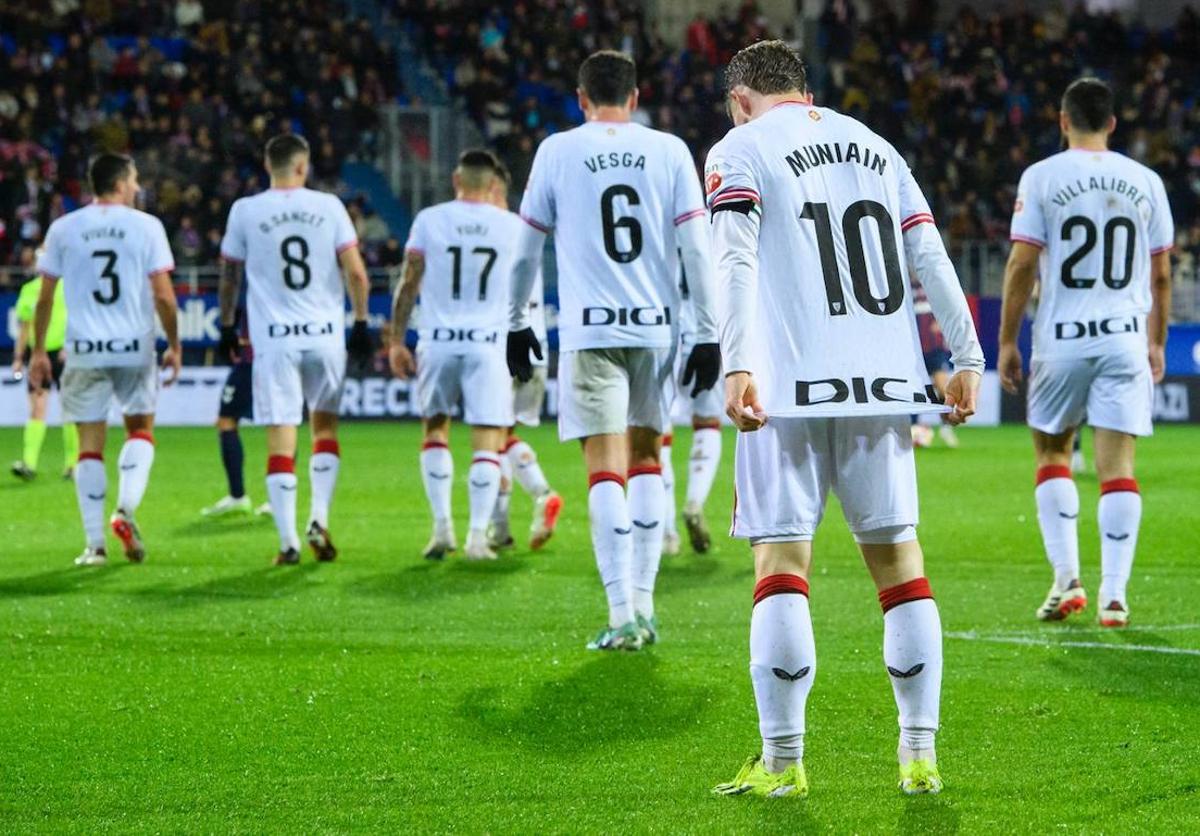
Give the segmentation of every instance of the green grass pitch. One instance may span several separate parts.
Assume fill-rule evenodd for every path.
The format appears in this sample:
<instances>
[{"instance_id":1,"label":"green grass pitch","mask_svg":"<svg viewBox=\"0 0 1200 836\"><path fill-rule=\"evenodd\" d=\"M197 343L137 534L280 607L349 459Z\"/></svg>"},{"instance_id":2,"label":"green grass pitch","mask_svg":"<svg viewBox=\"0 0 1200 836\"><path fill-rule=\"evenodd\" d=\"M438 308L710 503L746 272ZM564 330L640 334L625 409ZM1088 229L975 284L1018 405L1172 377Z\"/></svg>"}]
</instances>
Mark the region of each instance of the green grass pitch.
<instances>
[{"instance_id":1,"label":"green grass pitch","mask_svg":"<svg viewBox=\"0 0 1200 836\"><path fill-rule=\"evenodd\" d=\"M1197 512L1200 430L1167 426L1138 448L1145 513L1131 593L1132 630L1114 635L1094 627L1095 603L1080 623L1045 627L1032 619L1051 579L1036 528L1031 447L1022 428L965 430L962 450L919 450L923 546L947 634L940 761L948 789L939 797L903 798L895 791L895 711L880 651L881 620L873 589L836 510L818 535L811 598L821 667L809 705L806 763L813 791L803 803L713 798L709 787L728 778L759 743L746 658L753 567L746 547L723 537L731 494L731 439L709 510L716 543L710 555L665 558L658 588L664 643L639 654L597 655L583 649L606 612L586 533L586 482L575 445L558 445L550 428L527 434L567 503L559 535L542 554L520 549L493 564L431 563L419 557L430 526L417 466L418 428L410 423L345 426L341 480L330 525L343 554L335 564L272 568L276 536L269 520L200 521L197 510L224 492L213 431L160 429L155 472L139 519L150 551L146 564L75 569L82 541L72 486L52 478L0 486L0 826L6 832L348 832L997 832L1179 832L1200 830L1200 527ZM1095 477L1081 477L1084 583L1094 595L1099 575ZM262 431L245 430L251 496L262 499ZM455 429L459 539L465 535L466 432ZM47 473L58 464L58 437L53 430L44 456ZM530 502L518 493L513 518L523 530ZM679 432L675 456L681 475L690 434ZM4 430L0 449L19 450L19 432ZM119 439L110 440L110 477Z\"/></svg>"}]
</instances>

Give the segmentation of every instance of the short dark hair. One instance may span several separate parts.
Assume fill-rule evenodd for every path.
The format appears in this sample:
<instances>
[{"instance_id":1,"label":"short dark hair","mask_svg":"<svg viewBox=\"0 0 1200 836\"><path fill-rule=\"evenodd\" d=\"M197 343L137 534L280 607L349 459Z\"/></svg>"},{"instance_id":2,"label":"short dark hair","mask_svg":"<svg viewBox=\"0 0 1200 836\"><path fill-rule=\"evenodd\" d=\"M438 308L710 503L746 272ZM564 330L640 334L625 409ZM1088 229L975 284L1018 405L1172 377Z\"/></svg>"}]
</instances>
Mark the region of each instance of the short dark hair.
<instances>
[{"instance_id":1,"label":"short dark hair","mask_svg":"<svg viewBox=\"0 0 1200 836\"><path fill-rule=\"evenodd\" d=\"M490 178L494 176L499 162L494 153L486 149L477 148L464 150L459 156L457 170L464 186L471 189L477 189L490 186Z\"/></svg>"},{"instance_id":2,"label":"short dark hair","mask_svg":"<svg viewBox=\"0 0 1200 836\"><path fill-rule=\"evenodd\" d=\"M804 64L798 53L780 39L757 42L737 52L730 61L725 70L725 81L727 93L740 85L764 95L778 94L792 91L807 92L807 76Z\"/></svg>"},{"instance_id":3,"label":"short dark hair","mask_svg":"<svg viewBox=\"0 0 1200 836\"><path fill-rule=\"evenodd\" d=\"M90 164L88 178L93 195L100 196L113 192L120 181L128 177L134 166L132 158L126 155L106 152L100 154L93 158Z\"/></svg>"},{"instance_id":4,"label":"short dark hair","mask_svg":"<svg viewBox=\"0 0 1200 836\"><path fill-rule=\"evenodd\" d=\"M510 169L503 161L497 160L495 168L495 176L507 187L512 186L512 175Z\"/></svg>"},{"instance_id":5,"label":"short dark hair","mask_svg":"<svg viewBox=\"0 0 1200 836\"><path fill-rule=\"evenodd\" d=\"M1106 129L1114 112L1114 98L1111 88L1103 81L1094 77L1084 77L1076 80L1067 87L1062 99L1062 107L1071 126L1077 130L1088 132L1098 132Z\"/></svg>"},{"instance_id":6,"label":"short dark hair","mask_svg":"<svg viewBox=\"0 0 1200 836\"><path fill-rule=\"evenodd\" d=\"M637 87L637 75L636 66L632 58L626 54L615 50L601 50L590 55L580 66L578 74L578 85L594 105L623 105Z\"/></svg>"},{"instance_id":7,"label":"short dark hair","mask_svg":"<svg viewBox=\"0 0 1200 836\"><path fill-rule=\"evenodd\" d=\"M265 152L268 168L273 171L278 171L283 169L287 166L299 155L308 155L310 151L309 145L305 139L298 135L289 133L275 136L266 143Z\"/></svg>"}]
</instances>

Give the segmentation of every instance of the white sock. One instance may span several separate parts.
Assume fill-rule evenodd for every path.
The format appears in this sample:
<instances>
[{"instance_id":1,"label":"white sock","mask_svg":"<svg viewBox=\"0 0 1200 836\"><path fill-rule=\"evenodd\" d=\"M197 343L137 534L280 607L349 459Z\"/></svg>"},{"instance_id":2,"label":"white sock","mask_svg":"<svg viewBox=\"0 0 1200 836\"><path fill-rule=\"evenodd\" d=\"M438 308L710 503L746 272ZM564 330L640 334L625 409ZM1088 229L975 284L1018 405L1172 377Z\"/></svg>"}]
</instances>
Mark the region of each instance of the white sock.
<instances>
[{"instance_id":1,"label":"white sock","mask_svg":"<svg viewBox=\"0 0 1200 836\"><path fill-rule=\"evenodd\" d=\"M663 508L664 536L677 533L676 519L675 478L671 455L673 437L668 434L663 437L660 453L660 463L664 488L664 504Z\"/></svg>"},{"instance_id":2,"label":"white sock","mask_svg":"<svg viewBox=\"0 0 1200 836\"><path fill-rule=\"evenodd\" d=\"M781 574L765 577L756 584L750 631L750 671L758 713L765 764L769 772L782 772L789 764L803 761L806 702L816 674L815 648L809 608L807 582L797 575Z\"/></svg>"},{"instance_id":3,"label":"white sock","mask_svg":"<svg viewBox=\"0 0 1200 836\"><path fill-rule=\"evenodd\" d=\"M1098 509L1098 520L1101 537L1102 576L1099 605L1103 608L1113 601L1126 605L1126 589L1131 573L1138 537L1142 508L1142 501L1136 481L1132 479L1116 479L1102 483Z\"/></svg>"},{"instance_id":4,"label":"white sock","mask_svg":"<svg viewBox=\"0 0 1200 836\"><path fill-rule=\"evenodd\" d=\"M128 438L121 449L118 460L119 472L118 500L117 507L130 514L135 513L145 494L155 454L155 449L152 437L148 432L134 432Z\"/></svg>"},{"instance_id":5,"label":"white sock","mask_svg":"<svg viewBox=\"0 0 1200 836\"><path fill-rule=\"evenodd\" d=\"M105 547L104 522L104 513L107 479L103 460L99 453L84 453L80 455L74 471L74 478L79 508L85 533L86 545L93 548L101 548Z\"/></svg>"},{"instance_id":6,"label":"white sock","mask_svg":"<svg viewBox=\"0 0 1200 836\"><path fill-rule=\"evenodd\" d=\"M705 425L694 429L690 459L687 489L687 504L693 507L702 508L706 502L712 488L720 461L722 445L722 436L719 424L715 427Z\"/></svg>"},{"instance_id":7,"label":"white sock","mask_svg":"<svg viewBox=\"0 0 1200 836\"><path fill-rule=\"evenodd\" d=\"M488 523L497 503L501 473L498 453L491 451L475 451L468 474L469 492L469 526L473 533L486 534Z\"/></svg>"},{"instance_id":8,"label":"white sock","mask_svg":"<svg viewBox=\"0 0 1200 836\"><path fill-rule=\"evenodd\" d=\"M1035 493L1039 523L1047 558L1054 569L1056 587L1061 591L1080 576L1077 522L1080 507L1078 491L1067 466L1046 466L1038 469Z\"/></svg>"},{"instance_id":9,"label":"white sock","mask_svg":"<svg viewBox=\"0 0 1200 836\"><path fill-rule=\"evenodd\" d=\"M535 497L539 497L551 490L547 480L538 462L536 453L528 443L519 439L515 439L515 443L511 442L505 453L506 457L513 466L513 473L516 480L526 492Z\"/></svg>"},{"instance_id":10,"label":"white sock","mask_svg":"<svg viewBox=\"0 0 1200 836\"><path fill-rule=\"evenodd\" d=\"M933 755L935 735L939 725L940 697L942 673L942 632L938 610L926 579L918 578L879 592L879 598L884 611L883 658L892 682L894 695L899 712L900 747Z\"/></svg>"},{"instance_id":11,"label":"white sock","mask_svg":"<svg viewBox=\"0 0 1200 836\"><path fill-rule=\"evenodd\" d=\"M440 442L426 442L422 450L420 459L422 478L433 516L436 524L448 524L451 516L451 495L454 468L453 460L447 445Z\"/></svg>"},{"instance_id":12,"label":"white sock","mask_svg":"<svg viewBox=\"0 0 1200 836\"><path fill-rule=\"evenodd\" d=\"M661 473L658 467L631 468L628 484L627 502L632 529L632 570L635 612L648 619L654 616L653 596L656 578L662 555L663 532L664 488Z\"/></svg>"},{"instance_id":13,"label":"white sock","mask_svg":"<svg viewBox=\"0 0 1200 836\"><path fill-rule=\"evenodd\" d=\"M309 463L311 495L311 509L310 520L315 521L323 528L328 528L329 510L340 467L340 449L337 440L319 440L314 443L314 451Z\"/></svg>"},{"instance_id":14,"label":"white sock","mask_svg":"<svg viewBox=\"0 0 1200 836\"><path fill-rule=\"evenodd\" d=\"M301 548L296 526L297 481L294 471L294 458L289 456L270 456L268 460L268 474L266 478L266 485L269 502L279 535L281 551Z\"/></svg>"},{"instance_id":15,"label":"white sock","mask_svg":"<svg viewBox=\"0 0 1200 836\"><path fill-rule=\"evenodd\" d=\"M589 513L593 546L598 567L608 601L610 627L619 627L634 620L632 572L632 526L622 478L617 474L601 472L590 475Z\"/></svg>"},{"instance_id":16,"label":"white sock","mask_svg":"<svg viewBox=\"0 0 1200 836\"><path fill-rule=\"evenodd\" d=\"M512 463L506 455L501 455L499 459L500 473L500 480L496 503L492 515L492 523L498 527L507 529L509 524L512 490L513 470Z\"/></svg>"}]
</instances>

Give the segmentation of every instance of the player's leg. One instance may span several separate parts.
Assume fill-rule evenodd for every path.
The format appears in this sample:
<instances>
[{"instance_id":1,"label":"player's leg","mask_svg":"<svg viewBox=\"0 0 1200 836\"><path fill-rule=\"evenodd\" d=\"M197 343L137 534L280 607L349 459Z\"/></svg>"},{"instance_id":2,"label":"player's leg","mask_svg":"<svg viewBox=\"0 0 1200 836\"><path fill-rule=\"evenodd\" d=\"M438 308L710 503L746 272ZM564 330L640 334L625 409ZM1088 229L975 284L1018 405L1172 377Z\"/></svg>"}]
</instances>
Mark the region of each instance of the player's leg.
<instances>
[{"instance_id":1,"label":"player's leg","mask_svg":"<svg viewBox=\"0 0 1200 836\"><path fill-rule=\"evenodd\" d=\"M918 516L915 463L908 416L876 416L859 418L841 418L833 420L837 466L835 487L848 523L874 581L883 613L883 660L891 681L899 716L898 754L901 790L909 794L940 791L942 785L936 764L935 737L939 722L942 669L942 634L939 614L923 567L923 556L915 535Z\"/></svg>"},{"instance_id":2,"label":"player's leg","mask_svg":"<svg viewBox=\"0 0 1200 836\"><path fill-rule=\"evenodd\" d=\"M142 367L117 368L109 370L115 396L123 412L126 438L118 458L119 476L117 505L110 519L111 529L121 541L128 559L135 562L145 560L145 547L134 516L146 492L155 456L153 428L158 389L158 368L152 364Z\"/></svg>"},{"instance_id":3,"label":"player's leg","mask_svg":"<svg viewBox=\"0 0 1200 836\"><path fill-rule=\"evenodd\" d=\"M302 421L303 395L298 352L275 351L269 354L256 354L252 372L253 406L256 422L265 425L268 457L265 483L268 500L279 537L280 547L274 561L275 565L291 565L299 563L300 542L296 522L297 482L295 467L297 428Z\"/></svg>"},{"instance_id":4,"label":"player's leg","mask_svg":"<svg viewBox=\"0 0 1200 836\"><path fill-rule=\"evenodd\" d=\"M1032 363L1028 394L1028 422L1031 427L1037 465L1035 495L1038 520L1046 555L1054 571L1054 581L1046 599L1036 613L1039 620L1063 620L1086 608L1087 597L1080 580L1078 533L1079 496L1070 469L1071 447L1076 428L1082 420L1095 367L1091 358L1078 361L1036 361Z\"/></svg>"},{"instance_id":5,"label":"player's leg","mask_svg":"<svg viewBox=\"0 0 1200 836\"><path fill-rule=\"evenodd\" d=\"M1074 434L1070 467L1072 473L1077 475L1087 472L1087 461L1086 456L1083 450L1083 443L1084 427L1080 426Z\"/></svg>"},{"instance_id":6,"label":"player's leg","mask_svg":"<svg viewBox=\"0 0 1200 836\"><path fill-rule=\"evenodd\" d=\"M310 414L310 424L313 446L309 464L310 486L310 513L306 531L306 538L317 560L328 563L336 558L337 552L329 532L329 512L340 468L340 447L337 434L338 417L336 412L313 409Z\"/></svg>"},{"instance_id":7,"label":"player's leg","mask_svg":"<svg viewBox=\"0 0 1200 836\"><path fill-rule=\"evenodd\" d=\"M515 429L505 453L505 457L511 465L514 478L533 499L533 513L530 531L530 546L534 551L542 548L553 535L563 504L561 497L553 491L541 467L536 453L528 443L516 436ZM515 420L517 424L532 427L539 426L542 407L545 395L547 369L543 366L534 367L532 380L517 386L514 402Z\"/></svg>"},{"instance_id":8,"label":"player's leg","mask_svg":"<svg viewBox=\"0 0 1200 836\"><path fill-rule=\"evenodd\" d=\"M111 382L102 369L69 369L64 372L62 392L64 421L74 422L79 428L81 450L75 472L76 493L85 535L85 550L76 560L76 565L102 565L107 562L104 529L104 511L107 488L107 481L103 458L106 433L106 418L112 393Z\"/></svg>"},{"instance_id":9,"label":"player's leg","mask_svg":"<svg viewBox=\"0 0 1200 836\"><path fill-rule=\"evenodd\" d=\"M499 459L500 479L496 501L488 527L488 544L493 549L511 548L515 542L511 534L510 519L511 501L513 485L513 464L507 453L518 440L514 434L515 427L504 428L503 436L507 439L501 449Z\"/></svg>"},{"instance_id":10,"label":"player's leg","mask_svg":"<svg viewBox=\"0 0 1200 836\"><path fill-rule=\"evenodd\" d=\"M500 451L505 435L505 427L473 425L471 429L472 461L468 474L469 529L463 555L469 559L496 559L497 553L489 546L488 531L489 522L495 508L500 487L501 472Z\"/></svg>"},{"instance_id":11,"label":"player's leg","mask_svg":"<svg viewBox=\"0 0 1200 836\"><path fill-rule=\"evenodd\" d=\"M660 462L661 427L631 426L628 432L629 445L627 501L632 529L632 571L635 615L644 643L653 644L659 640L658 620L655 613L654 596L655 585L663 551L663 521L665 514L665 489Z\"/></svg>"},{"instance_id":12,"label":"player's leg","mask_svg":"<svg viewBox=\"0 0 1200 836\"><path fill-rule=\"evenodd\" d=\"M450 413L462 396L462 356L435 351L431 352L417 346L416 400L422 420L423 434L420 462L423 483L431 511L433 523L431 539L423 552L424 558L438 560L458 549L451 512L451 501L454 467L449 447Z\"/></svg>"},{"instance_id":13,"label":"player's leg","mask_svg":"<svg viewBox=\"0 0 1200 836\"><path fill-rule=\"evenodd\" d=\"M733 780L713 788L717 794L803 797L809 791L803 765L806 705L816 674L815 646L808 602L808 581L812 537L821 518L828 487L829 460L827 420L775 419L755 433L738 434L735 461L736 499L733 536L750 540L754 554L756 579L750 630L750 670L762 742L762 756L748 760Z\"/></svg>"},{"instance_id":14,"label":"player's leg","mask_svg":"<svg viewBox=\"0 0 1200 836\"><path fill-rule=\"evenodd\" d=\"M62 476L64 480L72 480L79 453L79 436L76 424L63 418L61 427L63 448L63 467ZM65 367L62 351L52 355L52 384L58 391L60 399L62 394L62 377Z\"/></svg>"},{"instance_id":15,"label":"player's leg","mask_svg":"<svg viewBox=\"0 0 1200 836\"><path fill-rule=\"evenodd\" d=\"M680 540L676 523L677 511L675 492L675 476L672 457L673 433L669 430L662 436L659 461L664 485L663 540L663 556L677 556L680 551Z\"/></svg>"},{"instance_id":16,"label":"player's leg","mask_svg":"<svg viewBox=\"0 0 1200 836\"><path fill-rule=\"evenodd\" d=\"M213 505L201 510L203 516L218 516L249 513L252 509L252 503L245 490L244 473L244 450L239 430L239 421L252 418L251 365L244 363L234 364L228 375L223 389L216 427L218 435L220 455L227 482L227 494Z\"/></svg>"},{"instance_id":17,"label":"player's leg","mask_svg":"<svg viewBox=\"0 0 1200 836\"><path fill-rule=\"evenodd\" d=\"M28 416L23 429L22 459L12 464L12 473L22 480L29 481L36 477L42 449L47 431L45 422L48 403L49 385L35 389L30 385L28 392Z\"/></svg>"},{"instance_id":18,"label":"player's leg","mask_svg":"<svg viewBox=\"0 0 1200 836\"><path fill-rule=\"evenodd\" d=\"M693 418L693 438L689 460L687 492L683 515L693 550L699 553L706 553L712 544L704 514L704 507L712 487L721 460L722 436L719 406L715 395L717 386L694 399L698 408Z\"/></svg>"}]
</instances>

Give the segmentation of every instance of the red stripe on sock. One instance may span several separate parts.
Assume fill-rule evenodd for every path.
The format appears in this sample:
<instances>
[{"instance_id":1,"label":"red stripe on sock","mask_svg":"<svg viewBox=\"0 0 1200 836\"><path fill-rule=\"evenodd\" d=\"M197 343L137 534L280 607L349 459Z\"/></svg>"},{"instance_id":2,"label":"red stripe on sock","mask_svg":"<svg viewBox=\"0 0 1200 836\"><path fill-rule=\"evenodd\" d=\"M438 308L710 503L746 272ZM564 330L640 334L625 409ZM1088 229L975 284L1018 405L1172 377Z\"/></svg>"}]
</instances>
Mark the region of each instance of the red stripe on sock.
<instances>
[{"instance_id":1,"label":"red stripe on sock","mask_svg":"<svg viewBox=\"0 0 1200 836\"><path fill-rule=\"evenodd\" d=\"M507 453L515 446L520 443L521 439L514 435L512 435L507 440L501 451L503 453Z\"/></svg>"},{"instance_id":2,"label":"red stripe on sock","mask_svg":"<svg viewBox=\"0 0 1200 836\"><path fill-rule=\"evenodd\" d=\"M294 457L278 455L269 456L267 469L268 475L280 473L295 473L295 468Z\"/></svg>"},{"instance_id":3,"label":"red stripe on sock","mask_svg":"<svg viewBox=\"0 0 1200 836\"><path fill-rule=\"evenodd\" d=\"M589 475L589 488L593 487L602 482L610 481L615 482L624 487L625 483L625 479L618 473L606 471L599 471Z\"/></svg>"},{"instance_id":4,"label":"red stripe on sock","mask_svg":"<svg viewBox=\"0 0 1200 836\"><path fill-rule=\"evenodd\" d=\"M127 439L131 441L136 439L145 441L153 445L154 443L154 439L152 433L148 431L139 431L130 432Z\"/></svg>"},{"instance_id":5,"label":"red stripe on sock","mask_svg":"<svg viewBox=\"0 0 1200 836\"><path fill-rule=\"evenodd\" d=\"M713 419L694 419L692 424L693 430L700 430L705 429L720 430L720 419Z\"/></svg>"},{"instance_id":6,"label":"red stripe on sock","mask_svg":"<svg viewBox=\"0 0 1200 836\"><path fill-rule=\"evenodd\" d=\"M650 475L656 475L661 476L662 470L661 465L649 465L636 467L628 469L628 478L632 479L637 476Z\"/></svg>"},{"instance_id":7,"label":"red stripe on sock","mask_svg":"<svg viewBox=\"0 0 1200 836\"><path fill-rule=\"evenodd\" d=\"M498 458L492 458L485 456L477 455L472 459L472 464L482 463L489 464L499 467L499 462Z\"/></svg>"},{"instance_id":8,"label":"red stripe on sock","mask_svg":"<svg viewBox=\"0 0 1200 836\"><path fill-rule=\"evenodd\" d=\"M90 460L103 461L103 455L99 452L81 452L78 457L78 461L83 462L81 461Z\"/></svg>"},{"instance_id":9,"label":"red stripe on sock","mask_svg":"<svg viewBox=\"0 0 1200 836\"><path fill-rule=\"evenodd\" d=\"M877 594L884 614L896 606L918 600L934 598L929 582L926 577L920 577L883 590Z\"/></svg>"},{"instance_id":10,"label":"red stripe on sock","mask_svg":"<svg viewBox=\"0 0 1200 836\"><path fill-rule=\"evenodd\" d=\"M335 439L316 439L313 444L313 454L324 453L332 454L336 456L340 456L340 447L339 442Z\"/></svg>"},{"instance_id":11,"label":"red stripe on sock","mask_svg":"<svg viewBox=\"0 0 1200 836\"><path fill-rule=\"evenodd\" d=\"M661 445L667 447L672 446L673 440L673 434L665 434L662 439Z\"/></svg>"},{"instance_id":12,"label":"red stripe on sock","mask_svg":"<svg viewBox=\"0 0 1200 836\"><path fill-rule=\"evenodd\" d=\"M1036 472L1036 484L1039 485L1048 480L1060 478L1071 479L1072 475L1069 467L1064 465L1046 465L1038 468Z\"/></svg>"},{"instance_id":13,"label":"red stripe on sock","mask_svg":"<svg viewBox=\"0 0 1200 836\"><path fill-rule=\"evenodd\" d=\"M1101 495L1116 492L1129 492L1140 493L1138 484L1135 478L1119 478L1105 481L1101 483L1100 490Z\"/></svg>"},{"instance_id":14,"label":"red stripe on sock","mask_svg":"<svg viewBox=\"0 0 1200 836\"><path fill-rule=\"evenodd\" d=\"M448 449L448 444L438 441L425 441L422 446L422 450L441 449Z\"/></svg>"},{"instance_id":15,"label":"red stripe on sock","mask_svg":"<svg viewBox=\"0 0 1200 836\"><path fill-rule=\"evenodd\" d=\"M766 598L777 594L799 594L809 597L809 586L807 580L795 574L775 574L763 578L757 582L754 591L754 604L756 605Z\"/></svg>"}]
</instances>

